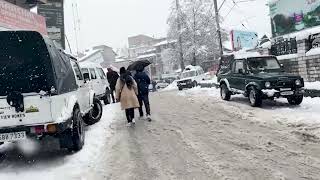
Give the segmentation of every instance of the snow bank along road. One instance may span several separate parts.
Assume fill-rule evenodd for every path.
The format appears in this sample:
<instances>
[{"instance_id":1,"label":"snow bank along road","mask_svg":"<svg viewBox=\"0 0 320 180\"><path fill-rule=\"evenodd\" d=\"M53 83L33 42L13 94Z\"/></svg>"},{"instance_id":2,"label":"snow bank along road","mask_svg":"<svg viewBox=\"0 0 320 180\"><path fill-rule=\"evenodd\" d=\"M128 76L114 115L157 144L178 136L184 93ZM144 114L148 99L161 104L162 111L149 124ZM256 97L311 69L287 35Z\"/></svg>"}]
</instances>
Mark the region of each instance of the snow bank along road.
<instances>
[{"instance_id":1,"label":"snow bank along road","mask_svg":"<svg viewBox=\"0 0 320 180\"><path fill-rule=\"evenodd\" d=\"M7 145L1 148L0 152L6 153L0 166L0 179L81 179L131 179L145 180L156 179L201 179L254 179L320 179L320 141L319 137L320 121L320 100L308 98L300 107L291 107L284 101L266 101L262 108L253 108L249 106L247 99L240 96L233 97L229 103L220 100L218 89L194 89L190 90L155 93L151 95L152 108L154 121L150 123L146 121L138 121L134 128L125 128L125 118L118 105L106 106L102 121L87 130L86 138L86 144L81 152L72 155L56 150L50 146L28 157L28 150L23 146ZM20 155L21 148L25 155Z\"/></svg>"}]
</instances>

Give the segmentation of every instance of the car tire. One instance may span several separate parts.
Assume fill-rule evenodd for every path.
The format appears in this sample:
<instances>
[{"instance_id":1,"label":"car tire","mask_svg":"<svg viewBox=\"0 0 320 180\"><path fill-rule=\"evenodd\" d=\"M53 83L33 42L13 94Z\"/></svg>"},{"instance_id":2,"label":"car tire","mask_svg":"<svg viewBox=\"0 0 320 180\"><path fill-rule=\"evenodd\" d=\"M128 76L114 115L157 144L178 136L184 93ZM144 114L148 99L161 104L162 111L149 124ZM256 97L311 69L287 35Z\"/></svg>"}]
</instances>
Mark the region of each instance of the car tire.
<instances>
[{"instance_id":1,"label":"car tire","mask_svg":"<svg viewBox=\"0 0 320 180\"><path fill-rule=\"evenodd\" d=\"M180 91L184 90L183 89L183 88L179 86L178 89Z\"/></svg>"},{"instance_id":2,"label":"car tire","mask_svg":"<svg viewBox=\"0 0 320 180\"><path fill-rule=\"evenodd\" d=\"M294 96L287 97L288 103L291 105L300 105L302 103L303 99L303 95L292 95Z\"/></svg>"},{"instance_id":3,"label":"car tire","mask_svg":"<svg viewBox=\"0 0 320 180\"><path fill-rule=\"evenodd\" d=\"M193 87L197 87L198 85L197 81L193 81Z\"/></svg>"},{"instance_id":4,"label":"car tire","mask_svg":"<svg viewBox=\"0 0 320 180\"><path fill-rule=\"evenodd\" d=\"M249 88L248 97L250 104L253 107L260 107L262 104L262 95L261 91L257 90L256 88L252 86L252 87Z\"/></svg>"},{"instance_id":5,"label":"car tire","mask_svg":"<svg viewBox=\"0 0 320 180\"><path fill-rule=\"evenodd\" d=\"M231 98L231 93L226 85L227 84L222 84L220 88L220 95L223 100L229 101Z\"/></svg>"},{"instance_id":6,"label":"car tire","mask_svg":"<svg viewBox=\"0 0 320 180\"><path fill-rule=\"evenodd\" d=\"M81 112L80 112L79 108L75 108L73 114L72 121L73 125L71 129L67 130L66 134L67 133L71 136L72 142L73 143L69 146L68 151L72 152L73 151L77 152L81 150L83 148L85 140L85 133L83 120L81 116Z\"/></svg>"},{"instance_id":7,"label":"car tire","mask_svg":"<svg viewBox=\"0 0 320 180\"><path fill-rule=\"evenodd\" d=\"M100 121L101 117L102 117L103 109L102 105L99 99L95 98L93 100L93 106L91 110L90 110L88 114L85 115L83 119L84 119L84 122L88 125L92 125Z\"/></svg>"}]
</instances>

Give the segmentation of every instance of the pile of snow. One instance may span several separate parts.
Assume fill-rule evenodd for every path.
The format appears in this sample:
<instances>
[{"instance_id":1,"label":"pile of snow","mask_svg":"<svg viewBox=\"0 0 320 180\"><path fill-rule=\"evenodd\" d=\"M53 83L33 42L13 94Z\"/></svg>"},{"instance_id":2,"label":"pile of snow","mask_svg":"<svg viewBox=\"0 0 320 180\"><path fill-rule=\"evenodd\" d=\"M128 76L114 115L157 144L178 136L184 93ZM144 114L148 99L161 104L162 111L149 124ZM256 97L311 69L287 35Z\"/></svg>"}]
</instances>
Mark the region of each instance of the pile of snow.
<instances>
[{"instance_id":1,"label":"pile of snow","mask_svg":"<svg viewBox=\"0 0 320 180\"><path fill-rule=\"evenodd\" d=\"M218 76L214 76L210 78L211 79L204 80L199 83L203 84L218 84L217 77Z\"/></svg>"},{"instance_id":2,"label":"pile of snow","mask_svg":"<svg viewBox=\"0 0 320 180\"><path fill-rule=\"evenodd\" d=\"M172 83L162 90L160 91L169 91L178 90L177 83L177 81L173 81Z\"/></svg>"},{"instance_id":3,"label":"pile of snow","mask_svg":"<svg viewBox=\"0 0 320 180\"><path fill-rule=\"evenodd\" d=\"M319 55L320 53L320 48L318 47L319 48L314 48L309 50L306 54L306 56L308 56Z\"/></svg>"},{"instance_id":4,"label":"pile of snow","mask_svg":"<svg viewBox=\"0 0 320 180\"><path fill-rule=\"evenodd\" d=\"M305 82L305 89L318 90L320 90L320 82L318 81L316 82Z\"/></svg>"}]
</instances>

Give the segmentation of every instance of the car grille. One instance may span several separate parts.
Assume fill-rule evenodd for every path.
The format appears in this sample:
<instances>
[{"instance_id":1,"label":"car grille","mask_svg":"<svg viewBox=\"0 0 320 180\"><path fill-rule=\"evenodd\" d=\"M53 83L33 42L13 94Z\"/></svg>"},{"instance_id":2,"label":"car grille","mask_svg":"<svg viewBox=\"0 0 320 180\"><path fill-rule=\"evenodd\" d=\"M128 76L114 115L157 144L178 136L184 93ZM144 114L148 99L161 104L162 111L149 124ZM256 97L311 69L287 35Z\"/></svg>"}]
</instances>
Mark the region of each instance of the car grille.
<instances>
[{"instance_id":1,"label":"car grille","mask_svg":"<svg viewBox=\"0 0 320 180\"><path fill-rule=\"evenodd\" d=\"M292 80L278 80L274 85L277 87L282 87L291 88L295 87L295 82Z\"/></svg>"},{"instance_id":2,"label":"car grille","mask_svg":"<svg viewBox=\"0 0 320 180\"><path fill-rule=\"evenodd\" d=\"M179 81L179 83L187 83L192 81L189 79L187 80Z\"/></svg>"}]
</instances>

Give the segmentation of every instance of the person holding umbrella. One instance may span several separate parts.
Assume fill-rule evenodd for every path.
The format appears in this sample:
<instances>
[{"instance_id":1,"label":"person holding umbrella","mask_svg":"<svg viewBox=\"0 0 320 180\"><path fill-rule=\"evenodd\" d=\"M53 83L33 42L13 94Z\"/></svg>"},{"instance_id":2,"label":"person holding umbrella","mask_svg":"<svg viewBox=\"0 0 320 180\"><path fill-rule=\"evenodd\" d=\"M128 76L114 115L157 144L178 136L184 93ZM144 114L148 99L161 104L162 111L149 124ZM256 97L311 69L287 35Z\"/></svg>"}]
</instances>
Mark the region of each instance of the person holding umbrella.
<instances>
[{"instance_id":1,"label":"person holding umbrella","mask_svg":"<svg viewBox=\"0 0 320 180\"><path fill-rule=\"evenodd\" d=\"M145 66L141 65L137 67L135 76L134 77L135 81L137 82L138 88L138 98L140 107L139 108L140 119L144 118L143 108L143 104L144 104L146 111L146 116L148 121L151 121L151 116L149 98L149 86L151 83L151 81L149 77L144 71L144 67Z\"/></svg>"},{"instance_id":2,"label":"person holding umbrella","mask_svg":"<svg viewBox=\"0 0 320 180\"><path fill-rule=\"evenodd\" d=\"M116 96L117 102L120 102L122 110L125 110L126 116L128 123L127 127L128 126L132 126L130 125L135 124L134 113L134 109L140 107L139 102L137 97L138 93L138 89L137 84L133 78L127 70L123 67L121 68L120 69L120 77L117 81L116 86Z\"/></svg>"}]
</instances>

